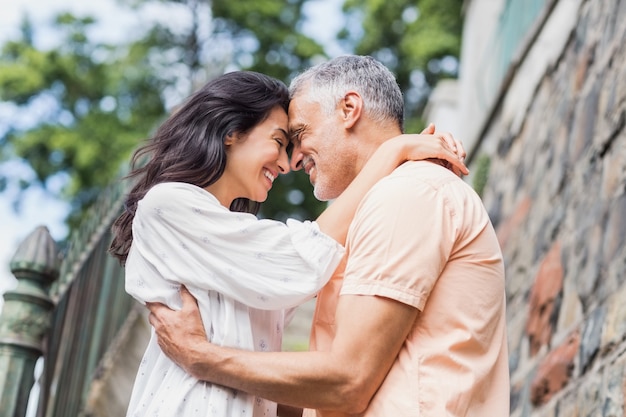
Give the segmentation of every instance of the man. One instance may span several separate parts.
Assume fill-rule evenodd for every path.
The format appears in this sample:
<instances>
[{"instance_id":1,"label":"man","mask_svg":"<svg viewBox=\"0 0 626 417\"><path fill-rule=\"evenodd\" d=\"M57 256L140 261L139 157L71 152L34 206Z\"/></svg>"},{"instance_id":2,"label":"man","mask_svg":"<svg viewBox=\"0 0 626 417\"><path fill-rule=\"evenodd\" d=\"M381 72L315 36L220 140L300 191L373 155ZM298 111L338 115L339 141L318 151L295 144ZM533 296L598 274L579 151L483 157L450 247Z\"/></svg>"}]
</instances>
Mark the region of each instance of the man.
<instances>
[{"instance_id":1,"label":"man","mask_svg":"<svg viewBox=\"0 0 626 417\"><path fill-rule=\"evenodd\" d=\"M238 389L281 403L318 410L319 415L410 416L505 416L509 414L509 378L505 318L504 266L495 233L479 197L458 176L431 161L406 162L372 188L361 203L348 232L345 260L318 296L309 352L248 352L208 344L198 320L192 300L184 293L185 307L178 313L153 304L150 319L159 337L159 343L165 353L195 377ZM393 76L385 67L370 57L343 56L312 68L292 81L289 123L294 136L292 169L304 169L311 179L316 197L324 201L336 198L355 176L381 142L401 133L403 116L402 95ZM305 410L307 416L316 415L314 410Z\"/></svg>"}]
</instances>

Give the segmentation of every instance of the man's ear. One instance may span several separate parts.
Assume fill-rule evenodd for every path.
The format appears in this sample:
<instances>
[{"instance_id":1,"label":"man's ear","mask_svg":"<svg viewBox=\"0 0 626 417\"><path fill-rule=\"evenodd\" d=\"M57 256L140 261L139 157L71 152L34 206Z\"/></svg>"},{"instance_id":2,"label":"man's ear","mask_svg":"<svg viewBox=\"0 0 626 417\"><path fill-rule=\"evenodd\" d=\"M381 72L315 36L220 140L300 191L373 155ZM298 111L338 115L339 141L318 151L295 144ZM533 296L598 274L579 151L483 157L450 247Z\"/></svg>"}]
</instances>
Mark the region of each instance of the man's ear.
<instances>
[{"instance_id":1,"label":"man's ear","mask_svg":"<svg viewBox=\"0 0 626 417\"><path fill-rule=\"evenodd\" d=\"M363 107L363 100L359 93L354 91L348 91L345 95L340 104L345 129L349 129L353 127L362 115Z\"/></svg>"}]
</instances>

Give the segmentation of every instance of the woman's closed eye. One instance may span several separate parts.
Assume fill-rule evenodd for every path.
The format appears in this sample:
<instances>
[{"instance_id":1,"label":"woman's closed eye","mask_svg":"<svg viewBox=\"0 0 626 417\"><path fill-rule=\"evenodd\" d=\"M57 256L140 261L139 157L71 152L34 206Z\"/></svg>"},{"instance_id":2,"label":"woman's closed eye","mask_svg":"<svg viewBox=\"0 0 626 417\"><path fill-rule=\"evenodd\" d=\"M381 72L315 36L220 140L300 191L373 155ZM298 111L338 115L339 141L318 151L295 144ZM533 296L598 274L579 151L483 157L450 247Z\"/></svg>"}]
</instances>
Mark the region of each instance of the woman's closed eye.
<instances>
[{"instance_id":1,"label":"woman's closed eye","mask_svg":"<svg viewBox=\"0 0 626 417\"><path fill-rule=\"evenodd\" d=\"M287 145L285 145L287 141L287 139L285 138L275 137L274 139L278 144L280 149L281 148L285 146L289 146Z\"/></svg>"}]
</instances>

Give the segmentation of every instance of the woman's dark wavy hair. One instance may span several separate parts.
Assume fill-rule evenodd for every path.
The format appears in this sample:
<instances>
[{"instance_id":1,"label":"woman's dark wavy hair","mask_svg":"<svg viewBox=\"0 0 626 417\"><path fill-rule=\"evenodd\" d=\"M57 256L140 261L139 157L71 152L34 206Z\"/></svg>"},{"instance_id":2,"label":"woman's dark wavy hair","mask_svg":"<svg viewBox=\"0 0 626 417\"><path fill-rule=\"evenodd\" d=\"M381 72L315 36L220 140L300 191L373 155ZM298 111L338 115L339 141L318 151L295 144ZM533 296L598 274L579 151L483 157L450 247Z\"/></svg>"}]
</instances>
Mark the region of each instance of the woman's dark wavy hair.
<instances>
[{"instance_id":1,"label":"woman's dark wavy hair","mask_svg":"<svg viewBox=\"0 0 626 417\"><path fill-rule=\"evenodd\" d=\"M124 265L132 242L132 224L138 201L142 199L150 188L159 183L168 182L184 182L204 188L216 182L223 174L226 163L225 138L232 134L245 134L267 118L273 109L280 107L287 111L289 102L289 93L284 83L265 75L249 71L238 71L225 74L209 82L193 95L160 126L153 137L144 145L136 150L131 159L131 172L125 177L137 180L125 200L125 209L112 226L113 240L108 251ZM242 198L233 201L229 210L256 214L261 204Z\"/></svg>"}]
</instances>

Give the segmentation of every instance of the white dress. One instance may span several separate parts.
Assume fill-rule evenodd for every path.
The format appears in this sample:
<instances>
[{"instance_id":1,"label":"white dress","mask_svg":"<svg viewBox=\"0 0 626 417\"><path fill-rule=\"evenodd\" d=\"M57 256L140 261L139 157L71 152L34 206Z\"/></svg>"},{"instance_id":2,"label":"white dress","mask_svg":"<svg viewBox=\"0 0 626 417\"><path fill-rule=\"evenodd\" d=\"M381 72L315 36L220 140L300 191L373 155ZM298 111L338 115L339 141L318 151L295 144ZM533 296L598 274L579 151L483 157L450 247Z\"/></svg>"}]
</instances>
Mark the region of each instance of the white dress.
<instances>
[{"instance_id":1,"label":"white dress","mask_svg":"<svg viewBox=\"0 0 626 417\"><path fill-rule=\"evenodd\" d=\"M252 214L231 212L220 204L216 198L205 190L187 183L162 183L153 187L138 204L133 224L133 241L126 264L126 291L141 302L161 302L173 309L180 309L182 304L178 291L181 283L185 285L197 300L208 338L215 344L259 351L280 351L286 310L303 303L319 291L328 280L344 253L343 247L320 231L314 222L260 220ZM276 416L276 404L241 392L195 379L166 357L159 348L153 332L137 374L127 414L128 417L162 417L229 416L246 417Z\"/></svg>"}]
</instances>

